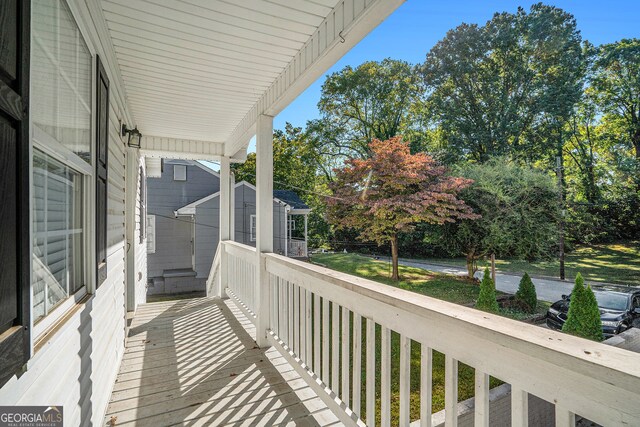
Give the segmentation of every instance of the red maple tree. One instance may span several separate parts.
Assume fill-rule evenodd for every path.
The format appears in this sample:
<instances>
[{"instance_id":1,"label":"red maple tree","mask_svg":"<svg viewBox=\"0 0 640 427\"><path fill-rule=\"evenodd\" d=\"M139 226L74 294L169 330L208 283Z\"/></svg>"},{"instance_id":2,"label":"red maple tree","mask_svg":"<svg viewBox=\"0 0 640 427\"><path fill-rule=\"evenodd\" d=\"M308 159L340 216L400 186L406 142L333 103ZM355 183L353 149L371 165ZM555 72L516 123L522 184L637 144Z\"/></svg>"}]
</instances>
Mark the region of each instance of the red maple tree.
<instances>
[{"instance_id":1,"label":"red maple tree","mask_svg":"<svg viewBox=\"0 0 640 427\"><path fill-rule=\"evenodd\" d=\"M398 234L412 230L418 222L442 224L460 219L474 219L479 217L463 201L457 198L458 192L471 184L472 180L448 175L446 167L440 165L430 156L425 153L410 154L409 145L398 136L385 141L373 140L369 145L371 157L367 159L353 159L345 161L345 167L335 170L335 179L331 186L334 195L327 200L329 221L338 229L354 228L360 232L359 240L373 241L380 245L390 242L392 253L392 280L398 280Z\"/></svg>"}]
</instances>

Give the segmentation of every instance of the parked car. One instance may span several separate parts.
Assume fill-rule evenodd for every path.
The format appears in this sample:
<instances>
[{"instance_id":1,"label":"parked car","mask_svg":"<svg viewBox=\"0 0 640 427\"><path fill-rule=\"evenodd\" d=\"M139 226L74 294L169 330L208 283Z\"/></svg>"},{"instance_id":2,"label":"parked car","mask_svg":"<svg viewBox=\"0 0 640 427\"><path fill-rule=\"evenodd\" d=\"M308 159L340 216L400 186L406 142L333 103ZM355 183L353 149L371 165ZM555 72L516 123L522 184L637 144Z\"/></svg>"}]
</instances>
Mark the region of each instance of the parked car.
<instances>
[{"instance_id":1,"label":"parked car","mask_svg":"<svg viewBox=\"0 0 640 427\"><path fill-rule=\"evenodd\" d=\"M616 286L599 286L593 288L594 292L600 310L604 337L608 338L620 333L632 327L640 327L640 288L635 288ZM548 310L546 317L546 325L552 329L561 330L567 318L571 294L568 295L563 295L562 299L552 304Z\"/></svg>"}]
</instances>

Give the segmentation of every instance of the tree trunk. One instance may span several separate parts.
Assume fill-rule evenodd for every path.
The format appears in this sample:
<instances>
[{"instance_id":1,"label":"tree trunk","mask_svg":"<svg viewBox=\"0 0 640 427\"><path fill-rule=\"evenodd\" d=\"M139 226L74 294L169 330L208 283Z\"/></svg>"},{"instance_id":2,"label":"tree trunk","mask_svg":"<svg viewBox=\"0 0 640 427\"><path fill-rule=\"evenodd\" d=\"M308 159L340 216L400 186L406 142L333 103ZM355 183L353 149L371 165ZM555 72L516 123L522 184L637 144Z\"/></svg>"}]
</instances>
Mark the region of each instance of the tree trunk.
<instances>
[{"instance_id":1,"label":"tree trunk","mask_svg":"<svg viewBox=\"0 0 640 427\"><path fill-rule=\"evenodd\" d=\"M632 136L632 142L634 147L636 159L640 162L640 126L636 126L636 129Z\"/></svg>"},{"instance_id":2,"label":"tree trunk","mask_svg":"<svg viewBox=\"0 0 640 427\"><path fill-rule=\"evenodd\" d=\"M636 183L637 191L640 191L640 128L637 128L635 132L632 137L632 142L634 147L636 159L636 175L635 179Z\"/></svg>"},{"instance_id":3,"label":"tree trunk","mask_svg":"<svg viewBox=\"0 0 640 427\"><path fill-rule=\"evenodd\" d=\"M392 274L391 279L395 281L399 280L398 257L398 241L397 234L394 234L391 238L392 265Z\"/></svg>"},{"instance_id":4,"label":"tree trunk","mask_svg":"<svg viewBox=\"0 0 640 427\"><path fill-rule=\"evenodd\" d=\"M475 251L471 251L466 254L466 265L469 279L474 279L475 275L474 261L475 259Z\"/></svg>"}]
</instances>

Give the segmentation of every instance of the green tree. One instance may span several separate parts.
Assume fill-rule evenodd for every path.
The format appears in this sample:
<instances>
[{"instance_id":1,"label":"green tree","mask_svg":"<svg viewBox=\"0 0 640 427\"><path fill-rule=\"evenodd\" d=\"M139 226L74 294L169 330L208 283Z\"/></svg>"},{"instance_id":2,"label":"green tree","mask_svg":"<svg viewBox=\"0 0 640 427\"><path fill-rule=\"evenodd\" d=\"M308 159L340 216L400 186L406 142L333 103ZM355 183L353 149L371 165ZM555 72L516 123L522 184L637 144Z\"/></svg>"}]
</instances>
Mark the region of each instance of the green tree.
<instances>
[{"instance_id":1,"label":"green tree","mask_svg":"<svg viewBox=\"0 0 640 427\"><path fill-rule=\"evenodd\" d=\"M489 268L485 268L483 278L480 284L480 289L477 302L476 303L476 308L485 311L496 313L499 311L499 306L496 299L496 292L495 285L491 277L490 273Z\"/></svg>"},{"instance_id":2,"label":"green tree","mask_svg":"<svg viewBox=\"0 0 640 427\"><path fill-rule=\"evenodd\" d=\"M592 97L585 97L567 124L569 137L564 145L564 155L569 160L565 162L565 177L567 181L575 177L575 181L571 187L577 191L579 198L590 204L596 204L600 199L600 179L603 172L599 166L600 153L604 148L604 142L601 134L603 130L599 124L598 111Z\"/></svg>"},{"instance_id":3,"label":"green tree","mask_svg":"<svg viewBox=\"0 0 640 427\"><path fill-rule=\"evenodd\" d=\"M575 280L575 284L571 294L567 320L563 326L562 330L567 333L596 341L603 341L603 336L601 318L596 298L590 286L585 287L583 277L578 273Z\"/></svg>"},{"instance_id":4,"label":"green tree","mask_svg":"<svg viewBox=\"0 0 640 427\"><path fill-rule=\"evenodd\" d=\"M428 89L428 113L442 130L445 145L459 158L485 162L492 156L505 155L532 161L557 144L557 140L549 137L551 131L565 122L581 95L584 70L580 35L574 17L561 9L539 3L532 6L528 14L520 7L516 13L497 13L483 26L463 24L452 30L430 50L421 69Z\"/></svg>"},{"instance_id":5,"label":"green tree","mask_svg":"<svg viewBox=\"0 0 640 427\"><path fill-rule=\"evenodd\" d=\"M404 61L387 58L381 61L367 61L355 68L349 66L328 76L322 87L321 97L318 105L322 118L308 124L309 131L314 137L318 152L328 157L338 157L340 162L347 158L365 158L370 155L369 144L373 139L386 140L401 134L412 125L413 107L423 93L422 80L412 65Z\"/></svg>"},{"instance_id":6,"label":"green tree","mask_svg":"<svg viewBox=\"0 0 640 427\"><path fill-rule=\"evenodd\" d=\"M318 157L302 128L293 126L286 122L284 130L274 130L273 141L274 189L282 189L293 190L298 189L302 192L301 197L313 191L316 181L316 174ZM245 162L232 164L232 169L235 175L236 182L245 181L255 185L256 153L249 153Z\"/></svg>"},{"instance_id":7,"label":"green tree","mask_svg":"<svg viewBox=\"0 0 640 427\"><path fill-rule=\"evenodd\" d=\"M630 145L634 148L636 159L640 163L640 38L624 39L614 43L599 46L596 51L596 56L590 81L590 88L603 109L613 120L617 120L623 127Z\"/></svg>"},{"instance_id":8,"label":"green tree","mask_svg":"<svg viewBox=\"0 0 640 427\"><path fill-rule=\"evenodd\" d=\"M510 257L530 260L547 258L554 253L557 241L557 223L558 213L556 184L551 176L526 166L521 166L502 158L496 158L485 164L466 164L453 169L453 173L474 181L470 186L461 191L460 196L481 218L472 221L464 220L451 224L445 224L441 227L431 227L425 237L426 242L443 250L452 256L465 255L469 278L474 278L476 259L493 253L500 257Z\"/></svg>"},{"instance_id":9,"label":"green tree","mask_svg":"<svg viewBox=\"0 0 640 427\"><path fill-rule=\"evenodd\" d=\"M527 307L529 312L531 313L535 312L537 305L537 295L535 287L529 275L525 272L519 284L518 290L515 295L516 299L521 302Z\"/></svg>"},{"instance_id":10,"label":"green tree","mask_svg":"<svg viewBox=\"0 0 640 427\"><path fill-rule=\"evenodd\" d=\"M411 154L408 143L402 141L400 137L395 137L385 141L373 140L368 147L372 154L369 159L355 159L347 160L344 167L336 172L335 180L330 184L334 194L327 198L329 221L338 229L356 229L360 234L360 239L367 241L375 241L379 245L387 243L391 244L393 265L392 280L398 280L398 234L412 230L416 223L422 222L434 224L442 224L462 219L473 219L478 218L466 204L456 197L459 191L468 186L472 181L447 175L447 170L424 153Z\"/></svg>"}]
</instances>

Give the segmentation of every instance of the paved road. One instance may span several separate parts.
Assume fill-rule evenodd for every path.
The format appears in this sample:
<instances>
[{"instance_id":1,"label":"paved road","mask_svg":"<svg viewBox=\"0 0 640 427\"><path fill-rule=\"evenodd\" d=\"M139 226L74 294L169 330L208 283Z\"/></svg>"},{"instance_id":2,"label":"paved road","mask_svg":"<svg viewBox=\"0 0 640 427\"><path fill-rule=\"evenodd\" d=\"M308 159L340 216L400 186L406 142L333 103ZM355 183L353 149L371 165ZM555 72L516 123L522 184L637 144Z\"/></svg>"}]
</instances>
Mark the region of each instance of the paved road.
<instances>
[{"instance_id":1,"label":"paved road","mask_svg":"<svg viewBox=\"0 0 640 427\"><path fill-rule=\"evenodd\" d=\"M572 282L549 279L531 278L535 286L538 299L550 302L554 302L561 299L562 294L569 294L574 286ZM467 276L466 268L461 268L457 267L432 264L419 260L400 259L399 263L406 266L415 267L437 272L462 276ZM496 289L504 292L513 294L517 291L522 275L515 274L496 273ZM478 270L475 276L481 279L483 272Z\"/></svg>"}]
</instances>

